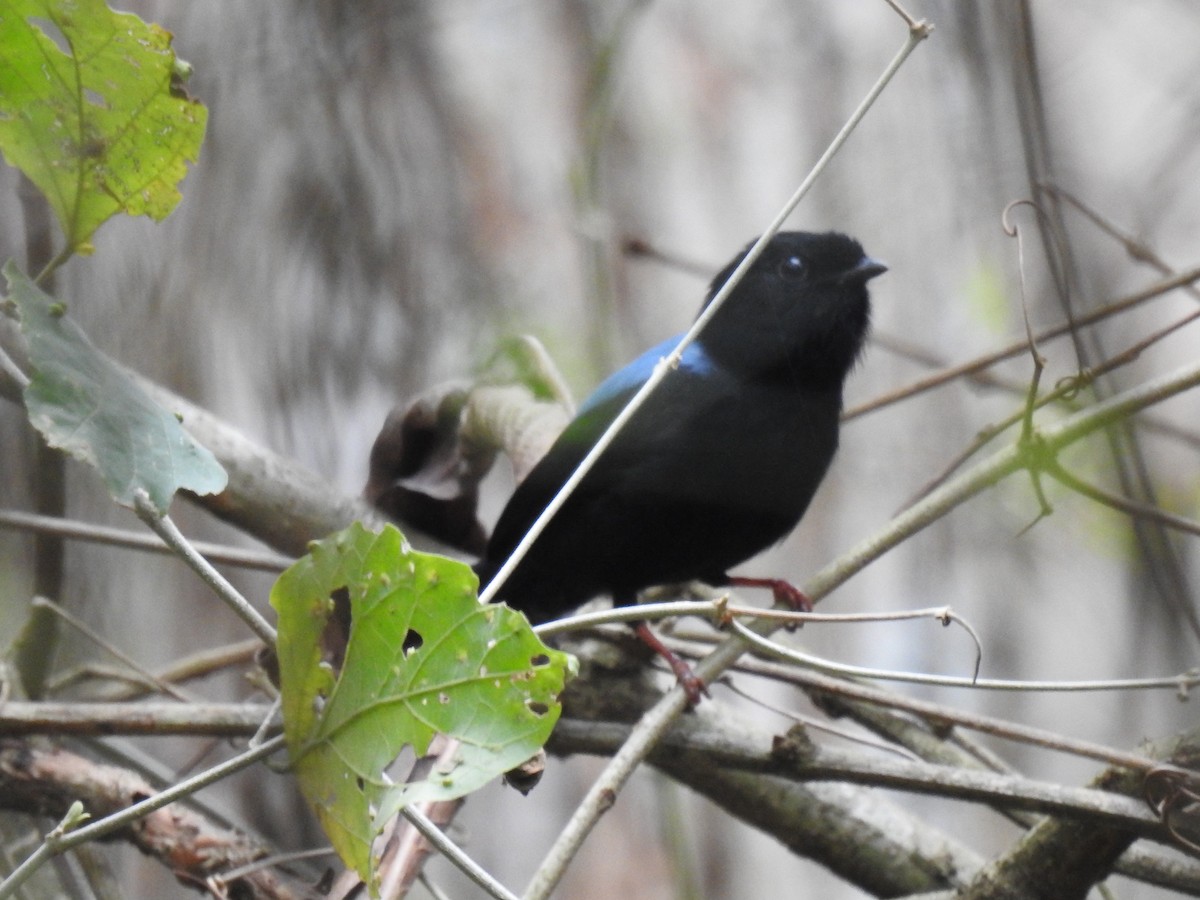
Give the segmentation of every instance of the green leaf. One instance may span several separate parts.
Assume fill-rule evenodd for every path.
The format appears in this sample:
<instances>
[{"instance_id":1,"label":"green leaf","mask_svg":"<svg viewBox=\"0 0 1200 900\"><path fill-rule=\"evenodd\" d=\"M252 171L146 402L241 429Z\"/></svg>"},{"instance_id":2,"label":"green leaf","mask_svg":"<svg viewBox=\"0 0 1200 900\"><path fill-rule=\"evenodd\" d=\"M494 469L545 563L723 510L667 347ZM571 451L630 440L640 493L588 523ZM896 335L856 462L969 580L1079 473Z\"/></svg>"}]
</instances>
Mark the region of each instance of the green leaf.
<instances>
[{"instance_id":1,"label":"green leaf","mask_svg":"<svg viewBox=\"0 0 1200 900\"><path fill-rule=\"evenodd\" d=\"M132 507L137 489L143 489L159 512L165 512L175 491L183 488L198 494L213 494L225 489L226 473L208 450L195 442L174 416L157 405L125 371L94 347L78 326L65 313L64 306L40 290L10 261L2 268L29 347L30 364L34 374L24 396L30 421L49 443L98 468L114 501Z\"/></svg>"},{"instance_id":2,"label":"green leaf","mask_svg":"<svg viewBox=\"0 0 1200 900\"><path fill-rule=\"evenodd\" d=\"M0 148L9 164L22 170L45 195L63 227L69 248L82 254L90 251L89 239L102 222L119 212L163 220L181 200L177 185L186 174L185 160L196 161L204 133L208 110L188 97L181 87L186 64L176 61L170 33L131 14L112 12L102 0L0 0L0 46L4 50L0 71Z\"/></svg>"},{"instance_id":3,"label":"green leaf","mask_svg":"<svg viewBox=\"0 0 1200 900\"><path fill-rule=\"evenodd\" d=\"M377 532L358 524L313 545L309 554L285 571L272 590L271 601L279 616L278 654L286 739L299 783L343 861L370 883L371 843L390 816L407 803L460 797L525 761L545 743L561 711L556 698L576 665L574 658L543 646L522 615L501 605L480 605L474 573L460 562L411 550L398 530L389 525ZM384 773L406 745L422 755L437 732L461 742L457 760L422 780L397 786ZM349 640L339 639L348 600L350 617Z\"/></svg>"}]
</instances>

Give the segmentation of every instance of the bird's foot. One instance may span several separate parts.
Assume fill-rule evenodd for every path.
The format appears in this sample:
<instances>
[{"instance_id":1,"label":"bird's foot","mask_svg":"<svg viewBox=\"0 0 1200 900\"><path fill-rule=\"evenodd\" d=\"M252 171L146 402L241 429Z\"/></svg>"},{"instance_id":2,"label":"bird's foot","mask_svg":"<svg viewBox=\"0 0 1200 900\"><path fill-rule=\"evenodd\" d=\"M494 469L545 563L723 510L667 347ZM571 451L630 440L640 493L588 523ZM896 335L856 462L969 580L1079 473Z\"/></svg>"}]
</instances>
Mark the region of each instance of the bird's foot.
<instances>
[{"instance_id":1,"label":"bird's foot","mask_svg":"<svg viewBox=\"0 0 1200 900\"><path fill-rule=\"evenodd\" d=\"M695 707L704 696L710 696L707 687L702 679L697 676L688 663L671 650L659 639L645 622L637 622L632 625L636 634L648 647L665 660L675 675L679 686L686 692L689 707Z\"/></svg>"},{"instance_id":2,"label":"bird's foot","mask_svg":"<svg viewBox=\"0 0 1200 900\"><path fill-rule=\"evenodd\" d=\"M785 606L793 611L806 613L813 611L813 602L804 592L784 579L760 578L755 578L736 576L729 576L727 584L734 586L768 588L772 591L775 602ZM792 623L787 626L788 631L793 631L801 623Z\"/></svg>"},{"instance_id":3,"label":"bird's foot","mask_svg":"<svg viewBox=\"0 0 1200 900\"><path fill-rule=\"evenodd\" d=\"M813 608L813 602L804 592L784 579L760 578L755 578L736 576L730 576L727 583L732 586L768 588L772 591L775 601L797 612L811 612Z\"/></svg>"}]
</instances>

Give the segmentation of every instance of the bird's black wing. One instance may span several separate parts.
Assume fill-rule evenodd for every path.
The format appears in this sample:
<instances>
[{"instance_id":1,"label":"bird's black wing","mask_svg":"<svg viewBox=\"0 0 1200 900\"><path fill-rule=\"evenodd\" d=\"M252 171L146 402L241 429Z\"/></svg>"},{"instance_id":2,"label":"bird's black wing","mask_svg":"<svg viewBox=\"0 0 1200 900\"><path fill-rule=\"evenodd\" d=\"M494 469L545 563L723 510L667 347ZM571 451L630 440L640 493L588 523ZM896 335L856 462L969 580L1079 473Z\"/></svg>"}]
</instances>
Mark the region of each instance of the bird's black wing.
<instances>
[{"instance_id":1,"label":"bird's black wing","mask_svg":"<svg viewBox=\"0 0 1200 900\"><path fill-rule=\"evenodd\" d=\"M503 563L600 437L641 385L633 384L588 406L567 426L547 452L516 488L501 515L488 542L487 552L477 568L484 583Z\"/></svg>"}]
</instances>

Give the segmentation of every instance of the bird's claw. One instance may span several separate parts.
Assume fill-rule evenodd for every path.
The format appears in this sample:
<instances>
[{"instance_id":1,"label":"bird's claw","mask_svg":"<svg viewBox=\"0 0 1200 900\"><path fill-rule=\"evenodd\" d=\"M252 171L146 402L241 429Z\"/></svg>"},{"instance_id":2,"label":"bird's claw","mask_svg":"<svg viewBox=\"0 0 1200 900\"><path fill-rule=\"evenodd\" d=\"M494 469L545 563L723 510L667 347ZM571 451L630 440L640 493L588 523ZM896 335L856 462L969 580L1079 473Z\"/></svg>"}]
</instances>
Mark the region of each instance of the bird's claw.
<instances>
[{"instance_id":1,"label":"bird's claw","mask_svg":"<svg viewBox=\"0 0 1200 900\"><path fill-rule=\"evenodd\" d=\"M813 612L813 602L804 592L787 581L780 579L769 579L774 598L777 603L786 606L796 612Z\"/></svg>"},{"instance_id":2,"label":"bird's claw","mask_svg":"<svg viewBox=\"0 0 1200 900\"><path fill-rule=\"evenodd\" d=\"M777 603L797 612L812 612L813 604L810 598L801 590L784 579L766 578L755 578L740 576L732 576L728 578L728 585L748 587L768 588L772 591L774 599Z\"/></svg>"},{"instance_id":3,"label":"bird's claw","mask_svg":"<svg viewBox=\"0 0 1200 900\"><path fill-rule=\"evenodd\" d=\"M687 695L689 709L698 705L702 698L710 695L705 683L692 669L689 664L663 643L645 622L637 622L633 626L635 632L641 640L666 662L674 674L679 685Z\"/></svg>"},{"instance_id":4,"label":"bird's claw","mask_svg":"<svg viewBox=\"0 0 1200 900\"><path fill-rule=\"evenodd\" d=\"M679 685L687 696L689 709L698 705L703 697L711 697L707 685L691 668L685 661L676 657L674 662L669 662Z\"/></svg>"}]
</instances>

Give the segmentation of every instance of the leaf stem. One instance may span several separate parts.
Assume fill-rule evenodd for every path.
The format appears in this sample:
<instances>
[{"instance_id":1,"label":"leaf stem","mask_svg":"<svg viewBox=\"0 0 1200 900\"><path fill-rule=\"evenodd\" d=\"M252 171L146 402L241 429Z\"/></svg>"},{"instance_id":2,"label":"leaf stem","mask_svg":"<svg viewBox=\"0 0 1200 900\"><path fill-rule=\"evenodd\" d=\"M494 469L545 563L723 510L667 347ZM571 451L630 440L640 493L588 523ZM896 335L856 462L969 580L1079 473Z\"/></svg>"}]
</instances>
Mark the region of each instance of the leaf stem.
<instances>
[{"instance_id":1,"label":"leaf stem","mask_svg":"<svg viewBox=\"0 0 1200 900\"><path fill-rule=\"evenodd\" d=\"M75 254L75 250L70 241L68 241L67 245L52 258L46 264L33 280L34 284L38 285L39 287L43 286L51 275Z\"/></svg>"}]
</instances>

